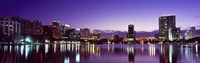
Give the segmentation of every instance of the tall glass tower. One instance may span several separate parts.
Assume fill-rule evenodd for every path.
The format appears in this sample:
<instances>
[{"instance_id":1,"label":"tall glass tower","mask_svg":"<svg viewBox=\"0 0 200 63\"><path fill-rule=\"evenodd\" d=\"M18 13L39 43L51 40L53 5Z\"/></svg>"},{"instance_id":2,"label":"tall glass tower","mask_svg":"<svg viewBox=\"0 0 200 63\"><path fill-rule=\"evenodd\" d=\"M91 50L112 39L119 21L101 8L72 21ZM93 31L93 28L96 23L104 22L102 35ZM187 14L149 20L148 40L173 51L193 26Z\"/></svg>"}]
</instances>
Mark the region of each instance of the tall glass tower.
<instances>
[{"instance_id":1,"label":"tall glass tower","mask_svg":"<svg viewBox=\"0 0 200 63\"><path fill-rule=\"evenodd\" d=\"M128 40L133 41L135 40L135 36L134 25L130 24L128 26L128 31L127 36Z\"/></svg>"},{"instance_id":2,"label":"tall glass tower","mask_svg":"<svg viewBox=\"0 0 200 63\"><path fill-rule=\"evenodd\" d=\"M169 29L175 28L176 26L176 19L175 15L167 15L165 16L160 16L159 19L159 33L160 37L164 37L164 38L168 39L169 35L168 37L169 34L168 33Z\"/></svg>"}]
</instances>

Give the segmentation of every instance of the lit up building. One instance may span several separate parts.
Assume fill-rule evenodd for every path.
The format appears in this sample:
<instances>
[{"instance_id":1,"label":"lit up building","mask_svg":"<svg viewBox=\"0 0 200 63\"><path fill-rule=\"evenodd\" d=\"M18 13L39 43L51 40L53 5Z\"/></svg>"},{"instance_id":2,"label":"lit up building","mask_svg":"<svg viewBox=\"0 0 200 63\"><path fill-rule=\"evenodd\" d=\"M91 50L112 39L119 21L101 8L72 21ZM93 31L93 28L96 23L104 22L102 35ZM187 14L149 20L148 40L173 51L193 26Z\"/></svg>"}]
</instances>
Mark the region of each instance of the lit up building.
<instances>
[{"instance_id":1,"label":"lit up building","mask_svg":"<svg viewBox=\"0 0 200 63\"><path fill-rule=\"evenodd\" d=\"M129 41L135 41L135 36L136 34L134 30L134 25L131 24L129 25L128 26L127 40Z\"/></svg>"},{"instance_id":2,"label":"lit up building","mask_svg":"<svg viewBox=\"0 0 200 63\"><path fill-rule=\"evenodd\" d=\"M52 29L53 27L52 33L53 31L53 38L55 39L59 39L60 37L60 28L59 23L61 23L57 20L55 20L53 21L53 25Z\"/></svg>"},{"instance_id":3,"label":"lit up building","mask_svg":"<svg viewBox=\"0 0 200 63\"><path fill-rule=\"evenodd\" d=\"M120 38L119 35L112 35L112 40L116 40Z\"/></svg>"},{"instance_id":4,"label":"lit up building","mask_svg":"<svg viewBox=\"0 0 200 63\"><path fill-rule=\"evenodd\" d=\"M53 27L52 25L45 25L43 26L42 27L42 34L43 38L48 39L52 38L53 32L52 33Z\"/></svg>"},{"instance_id":5,"label":"lit up building","mask_svg":"<svg viewBox=\"0 0 200 63\"><path fill-rule=\"evenodd\" d=\"M194 38L196 34L196 30L195 27L192 27L185 33L184 38L184 39L188 40L189 39Z\"/></svg>"},{"instance_id":6,"label":"lit up building","mask_svg":"<svg viewBox=\"0 0 200 63\"><path fill-rule=\"evenodd\" d=\"M41 28L42 25L40 21L38 20L33 21L31 20L22 19L19 21L21 24L21 31L23 35L42 35L41 31L42 33L42 26Z\"/></svg>"},{"instance_id":7,"label":"lit up building","mask_svg":"<svg viewBox=\"0 0 200 63\"><path fill-rule=\"evenodd\" d=\"M8 19L14 19L18 21L21 25L21 34L24 35L42 35L42 26L41 28L42 25L40 21L38 20L33 20L23 19L19 17L15 16L13 17L8 17Z\"/></svg>"},{"instance_id":8,"label":"lit up building","mask_svg":"<svg viewBox=\"0 0 200 63\"><path fill-rule=\"evenodd\" d=\"M81 38L90 38L90 30L87 28L83 28L85 29L80 29Z\"/></svg>"},{"instance_id":9,"label":"lit up building","mask_svg":"<svg viewBox=\"0 0 200 63\"><path fill-rule=\"evenodd\" d=\"M169 15L165 16L160 16L159 19L159 33L160 37L165 37L166 40L169 36L168 37L169 34L168 33L169 29L176 27L176 19L175 15Z\"/></svg>"},{"instance_id":10,"label":"lit up building","mask_svg":"<svg viewBox=\"0 0 200 63\"><path fill-rule=\"evenodd\" d=\"M66 25L68 24L64 25L61 25L61 30L60 28L61 33L61 37L66 37L67 38L68 37L67 33L68 32L66 31L70 29L70 25Z\"/></svg>"},{"instance_id":11,"label":"lit up building","mask_svg":"<svg viewBox=\"0 0 200 63\"><path fill-rule=\"evenodd\" d=\"M101 33L99 32L95 32L97 31L93 32L92 38L93 37L95 39L100 40L101 38Z\"/></svg>"},{"instance_id":12,"label":"lit up building","mask_svg":"<svg viewBox=\"0 0 200 63\"><path fill-rule=\"evenodd\" d=\"M80 29L69 29L67 32L69 39L74 40L80 39Z\"/></svg>"},{"instance_id":13,"label":"lit up building","mask_svg":"<svg viewBox=\"0 0 200 63\"><path fill-rule=\"evenodd\" d=\"M180 28L170 28L168 31L169 36L168 34L168 38L170 41L179 40L180 40Z\"/></svg>"},{"instance_id":14,"label":"lit up building","mask_svg":"<svg viewBox=\"0 0 200 63\"><path fill-rule=\"evenodd\" d=\"M111 42L118 43L122 43L123 42L123 38L119 37L119 35L115 34L113 36L112 34Z\"/></svg>"},{"instance_id":15,"label":"lit up building","mask_svg":"<svg viewBox=\"0 0 200 63\"><path fill-rule=\"evenodd\" d=\"M8 37L12 35L16 35L21 33L21 24L17 21L12 19L8 19L4 18L6 19L1 19L0 22L0 32L4 34Z\"/></svg>"},{"instance_id":16,"label":"lit up building","mask_svg":"<svg viewBox=\"0 0 200 63\"><path fill-rule=\"evenodd\" d=\"M42 26L41 28L42 25L40 21L38 20L33 20L23 19L17 16L10 16L12 17L7 17L2 20L9 20L17 22L20 24L20 34L25 35L42 35Z\"/></svg>"}]
</instances>

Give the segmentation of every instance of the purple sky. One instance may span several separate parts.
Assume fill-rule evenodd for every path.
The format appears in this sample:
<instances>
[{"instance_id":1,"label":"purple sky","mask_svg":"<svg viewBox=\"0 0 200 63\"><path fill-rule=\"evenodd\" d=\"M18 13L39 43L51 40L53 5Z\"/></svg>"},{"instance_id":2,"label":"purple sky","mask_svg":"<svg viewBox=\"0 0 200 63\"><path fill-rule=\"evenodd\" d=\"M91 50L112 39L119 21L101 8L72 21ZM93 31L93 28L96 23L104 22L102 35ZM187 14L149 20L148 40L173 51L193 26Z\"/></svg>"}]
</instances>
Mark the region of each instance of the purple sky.
<instances>
[{"instance_id":1,"label":"purple sky","mask_svg":"<svg viewBox=\"0 0 200 63\"><path fill-rule=\"evenodd\" d=\"M15 15L17 15L23 18L26 18L36 20L41 20L43 24L51 24L52 20L56 19L60 21L62 25L63 24L69 24L71 27L76 28L76 27L81 28L85 28L105 30L112 30L127 31L127 25L131 23L135 25L136 32L137 31L152 31L158 29L158 17L161 15L171 14L175 14L177 19L176 23L178 27L182 27L182 29L185 29L186 27L197 26L199 27L200 15L200 4L200 0L65 0L61 1L55 0L15 0L1 0L0 3L0 17L10 16Z\"/></svg>"}]
</instances>

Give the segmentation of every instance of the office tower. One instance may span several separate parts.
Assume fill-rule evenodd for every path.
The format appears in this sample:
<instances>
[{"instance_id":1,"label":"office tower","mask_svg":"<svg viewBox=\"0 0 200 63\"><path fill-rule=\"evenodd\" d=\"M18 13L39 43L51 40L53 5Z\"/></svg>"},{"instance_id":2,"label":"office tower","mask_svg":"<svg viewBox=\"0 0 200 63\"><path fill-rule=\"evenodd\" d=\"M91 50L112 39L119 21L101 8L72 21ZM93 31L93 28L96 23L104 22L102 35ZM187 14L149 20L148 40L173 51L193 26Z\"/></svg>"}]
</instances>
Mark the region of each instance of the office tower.
<instances>
[{"instance_id":1,"label":"office tower","mask_svg":"<svg viewBox=\"0 0 200 63\"><path fill-rule=\"evenodd\" d=\"M53 20L53 28L52 33L53 31L53 38L55 39L59 39L61 34L60 33L60 28L59 23L61 23L57 20Z\"/></svg>"},{"instance_id":2,"label":"office tower","mask_svg":"<svg viewBox=\"0 0 200 63\"><path fill-rule=\"evenodd\" d=\"M177 28L173 27L175 28L170 28L168 31L168 35L169 33L168 38L170 41L179 40L180 40L180 28Z\"/></svg>"},{"instance_id":3,"label":"office tower","mask_svg":"<svg viewBox=\"0 0 200 63\"><path fill-rule=\"evenodd\" d=\"M0 32L6 36L9 37L9 36L18 35L21 33L21 24L16 20L12 19L8 19L4 18L6 19L1 19L0 22Z\"/></svg>"},{"instance_id":4,"label":"office tower","mask_svg":"<svg viewBox=\"0 0 200 63\"><path fill-rule=\"evenodd\" d=\"M116 34L112 35L112 39L111 37L112 42L117 43L122 43L123 39L124 38L119 37L119 35Z\"/></svg>"},{"instance_id":5,"label":"office tower","mask_svg":"<svg viewBox=\"0 0 200 63\"><path fill-rule=\"evenodd\" d=\"M119 35L112 35L112 40L118 40L120 38Z\"/></svg>"},{"instance_id":6,"label":"office tower","mask_svg":"<svg viewBox=\"0 0 200 63\"><path fill-rule=\"evenodd\" d=\"M128 30L127 37L128 41L134 41L135 40L135 36L134 25L130 24L128 26Z\"/></svg>"},{"instance_id":7,"label":"office tower","mask_svg":"<svg viewBox=\"0 0 200 63\"><path fill-rule=\"evenodd\" d=\"M168 32L170 28L172 28L176 27L176 22L175 24L176 20L175 15L169 15L165 16L160 16L159 19L159 33L160 37L165 37L163 38L168 39L168 34L169 36Z\"/></svg>"},{"instance_id":8,"label":"office tower","mask_svg":"<svg viewBox=\"0 0 200 63\"><path fill-rule=\"evenodd\" d=\"M194 38L196 34L196 30L195 27L192 27L185 33L184 38L184 39L188 40L189 39Z\"/></svg>"},{"instance_id":9,"label":"office tower","mask_svg":"<svg viewBox=\"0 0 200 63\"><path fill-rule=\"evenodd\" d=\"M40 21L38 20L30 20L21 18L17 16L13 16L9 17L6 17L2 19L5 20L13 20L19 23L21 28L20 27L20 31L21 35L41 35L42 33L42 26L41 28L42 25Z\"/></svg>"},{"instance_id":10,"label":"office tower","mask_svg":"<svg viewBox=\"0 0 200 63\"><path fill-rule=\"evenodd\" d=\"M51 25L43 25L42 28L42 34L43 38L47 39L51 39L53 35L53 26Z\"/></svg>"},{"instance_id":11,"label":"office tower","mask_svg":"<svg viewBox=\"0 0 200 63\"><path fill-rule=\"evenodd\" d=\"M85 29L80 29L81 38L90 38L90 30L87 28L83 28Z\"/></svg>"},{"instance_id":12,"label":"office tower","mask_svg":"<svg viewBox=\"0 0 200 63\"><path fill-rule=\"evenodd\" d=\"M33 35L42 35L42 25L41 21L37 20L31 21L32 23L31 22L32 26L31 26L33 31Z\"/></svg>"},{"instance_id":13,"label":"office tower","mask_svg":"<svg viewBox=\"0 0 200 63\"><path fill-rule=\"evenodd\" d=\"M101 38L101 33L96 31L94 31L92 37L95 39L100 40Z\"/></svg>"},{"instance_id":14,"label":"office tower","mask_svg":"<svg viewBox=\"0 0 200 63\"><path fill-rule=\"evenodd\" d=\"M69 29L67 32L68 35L69 33L69 39L71 40L75 40L80 39L80 29Z\"/></svg>"},{"instance_id":15,"label":"office tower","mask_svg":"<svg viewBox=\"0 0 200 63\"><path fill-rule=\"evenodd\" d=\"M61 30L60 28L61 33L61 37L66 37L67 38L68 37L67 33L67 29L68 31L70 29L70 25L64 24L66 25L61 25Z\"/></svg>"}]
</instances>

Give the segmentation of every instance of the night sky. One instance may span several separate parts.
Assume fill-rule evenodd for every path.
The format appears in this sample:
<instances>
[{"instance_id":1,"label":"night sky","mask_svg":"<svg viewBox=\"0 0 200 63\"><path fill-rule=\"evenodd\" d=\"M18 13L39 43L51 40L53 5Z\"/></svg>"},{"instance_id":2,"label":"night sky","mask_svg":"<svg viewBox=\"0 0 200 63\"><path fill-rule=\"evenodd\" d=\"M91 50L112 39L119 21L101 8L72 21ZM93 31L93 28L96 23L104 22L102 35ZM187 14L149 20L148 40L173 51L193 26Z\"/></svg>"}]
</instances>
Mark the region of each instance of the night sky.
<instances>
[{"instance_id":1,"label":"night sky","mask_svg":"<svg viewBox=\"0 0 200 63\"><path fill-rule=\"evenodd\" d=\"M159 16L164 15L171 14L175 14L177 19L176 20L177 27L181 27L183 29L187 29L187 27L189 27L194 26L199 27L200 17L200 0L62 0L64 1L58 0L27 0L1 0L0 3L0 17L3 17L17 15L23 18L25 18L33 20L41 20L44 25L50 25L54 19L58 20L63 24L68 24L72 27L75 28L89 28L93 30L95 29L106 30L110 30L127 31L128 25L129 24L131 23L135 25L136 32L137 31L150 31L157 30L158 28L158 20Z\"/></svg>"}]
</instances>

